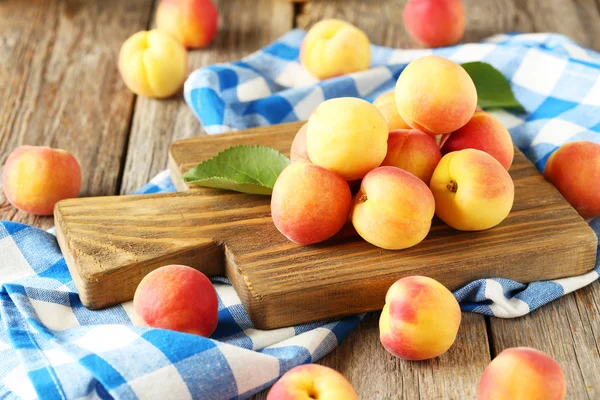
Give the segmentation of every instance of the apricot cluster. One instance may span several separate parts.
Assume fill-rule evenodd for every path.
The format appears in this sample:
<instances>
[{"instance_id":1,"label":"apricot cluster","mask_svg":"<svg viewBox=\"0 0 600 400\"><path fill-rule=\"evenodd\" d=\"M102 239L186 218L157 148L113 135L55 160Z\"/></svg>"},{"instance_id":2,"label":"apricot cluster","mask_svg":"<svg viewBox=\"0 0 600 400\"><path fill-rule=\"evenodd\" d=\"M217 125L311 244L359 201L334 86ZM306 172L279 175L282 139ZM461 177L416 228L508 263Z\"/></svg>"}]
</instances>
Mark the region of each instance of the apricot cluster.
<instances>
[{"instance_id":1,"label":"apricot cluster","mask_svg":"<svg viewBox=\"0 0 600 400\"><path fill-rule=\"evenodd\" d=\"M427 56L411 62L398 78L395 91L381 95L373 104L359 98L335 98L321 103L295 137L291 150L292 164L283 171L274 186L271 207L272 218L278 230L293 242L306 245L323 241L332 237L350 220L358 234L368 242L384 249L396 250L411 247L422 241L429 232L434 214L456 230L486 230L502 222L510 212L514 197L514 185L508 171L514 156L512 140L507 130L491 114L477 110L477 93L472 79L460 65L439 56ZM359 188L354 198L350 195L352 185Z\"/></svg>"}]
</instances>

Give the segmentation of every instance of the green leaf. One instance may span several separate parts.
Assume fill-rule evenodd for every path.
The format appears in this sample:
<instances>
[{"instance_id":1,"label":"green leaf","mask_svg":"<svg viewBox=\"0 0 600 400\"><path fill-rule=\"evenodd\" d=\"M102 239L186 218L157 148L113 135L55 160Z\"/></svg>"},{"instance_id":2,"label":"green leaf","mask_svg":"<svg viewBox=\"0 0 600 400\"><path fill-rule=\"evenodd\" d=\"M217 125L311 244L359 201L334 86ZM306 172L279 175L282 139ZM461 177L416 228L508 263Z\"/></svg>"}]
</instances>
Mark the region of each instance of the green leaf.
<instances>
[{"instance_id":1,"label":"green leaf","mask_svg":"<svg viewBox=\"0 0 600 400\"><path fill-rule=\"evenodd\" d=\"M286 156L274 149L258 145L251 146L245 145L237 145L229 148L219 153L213 158L203 162L186 172L183 176L184 181L189 184L235 191L252 194L270 195L276 180L280 173L290 162Z\"/></svg>"},{"instance_id":2,"label":"green leaf","mask_svg":"<svg viewBox=\"0 0 600 400\"><path fill-rule=\"evenodd\" d=\"M516 100L508 82L501 72L496 69L490 64L481 62L470 62L462 64L462 66L470 76L475 84L478 96L478 102L479 106L485 109L494 108L509 108L519 112L526 112L522 105Z\"/></svg>"}]
</instances>

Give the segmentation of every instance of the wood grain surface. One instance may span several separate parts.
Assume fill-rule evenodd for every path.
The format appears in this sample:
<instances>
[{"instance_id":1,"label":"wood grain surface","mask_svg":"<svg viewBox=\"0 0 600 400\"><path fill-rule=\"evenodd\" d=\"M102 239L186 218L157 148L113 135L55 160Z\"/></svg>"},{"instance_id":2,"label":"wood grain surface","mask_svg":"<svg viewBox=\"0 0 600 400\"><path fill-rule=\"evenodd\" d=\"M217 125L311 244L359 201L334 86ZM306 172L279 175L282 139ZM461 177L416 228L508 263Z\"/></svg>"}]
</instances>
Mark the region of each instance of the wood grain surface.
<instances>
[{"instance_id":1,"label":"wood grain surface","mask_svg":"<svg viewBox=\"0 0 600 400\"><path fill-rule=\"evenodd\" d=\"M133 107L134 95L125 87L115 66L120 46L129 35L146 27L149 19L151 0L133 0L125 2L118 0L90 1L32 1L10 0L0 2L0 164L3 164L10 151L21 144L43 145L65 149L73 153L82 166L82 195L104 195L116 193L122 171L122 165ZM41 218L18 212L8 204L0 191L0 219L23 222L47 228L52 224L52 218Z\"/></svg>"},{"instance_id":2,"label":"wood grain surface","mask_svg":"<svg viewBox=\"0 0 600 400\"><path fill-rule=\"evenodd\" d=\"M87 71L90 66L81 48L95 46L115 57L122 41L131 33L144 27L151 9L148 1L132 0L125 2L113 0L93 1L69 0L42 1L2 0L0 6L0 164L17 144L48 144L76 152L84 169L84 194L130 193L167 165L167 146L172 140L203 134L202 129L179 95L164 101L133 97L120 82L115 63L108 62L76 83L80 91L98 90L97 76L111 76L103 81L119 86L118 95L127 99L129 105L111 111L109 115L134 121L129 133L129 122L112 130L101 141L96 135L104 129L109 113L102 112L102 118L77 119L95 102L86 101L70 108L71 116L68 123L61 124L56 111L66 98L73 99L72 92L53 89L41 108L39 87L49 85L45 75L64 77L72 70ZM566 373L569 399L597 399L600 388L600 320L600 283L594 284L522 318L503 320L465 313L458 339L448 354L454 356L445 364L430 362L418 363L396 360L383 351L378 342L377 313L369 314L347 340L320 362L335 368L349 378L363 400L401 399L475 399L473 388L488 360L506 346L528 345L540 348L557 357ZM219 35L228 35L216 52L212 46L205 50L190 52L190 66L201 66L249 54L294 26L305 28L324 17L344 18L361 27L376 44L405 48L415 46L402 28L401 10L406 0L323 0L295 6L282 0L262 1L217 0L222 22ZM509 31L536 32L552 31L565 34L584 45L600 50L599 0L463 0L468 14L467 30L463 42L477 41L494 34ZM45 228L52 224L51 219L35 217L16 211L1 198L0 218L33 224ZM104 95L104 108L116 101L114 97ZM125 170L120 167L123 156L127 160ZM266 391L253 398L265 399ZM36 114L35 124L28 118ZM64 129L65 124L78 129ZM80 159L85 153L90 161Z\"/></svg>"},{"instance_id":3,"label":"wood grain surface","mask_svg":"<svg viewBox=\"0 0 600 400\"><path fill-rule=\"evenodd\" d=\"M84 305L96 309L130 300L139 282L144 275L163 264L186 264L210 275L227 275L241 299L254 325L261 329L275 328L381 309L387 289L400 277L424 275L434 278L453 290L479 278L501 277L523 282L557 278L585 273L595 266L597 238L593 231L518 149L510 173L515 184L515 199L511 213L499 226L483 232L459 232L436 220L428 237L416 246L400 251L387 251L371 245L356 235L343 234L324 243L308 246L295 245L277 231L270 217L270 197L203 188L184 193L70 199L58 203L55 212L57 236ZM303 122L250 129L234 133L186 139L173 144L170 152L173 182L181 182L181 173L231 146L241 144L262 144L288 153L294 136Z\"/></svg>"}]
</instances>

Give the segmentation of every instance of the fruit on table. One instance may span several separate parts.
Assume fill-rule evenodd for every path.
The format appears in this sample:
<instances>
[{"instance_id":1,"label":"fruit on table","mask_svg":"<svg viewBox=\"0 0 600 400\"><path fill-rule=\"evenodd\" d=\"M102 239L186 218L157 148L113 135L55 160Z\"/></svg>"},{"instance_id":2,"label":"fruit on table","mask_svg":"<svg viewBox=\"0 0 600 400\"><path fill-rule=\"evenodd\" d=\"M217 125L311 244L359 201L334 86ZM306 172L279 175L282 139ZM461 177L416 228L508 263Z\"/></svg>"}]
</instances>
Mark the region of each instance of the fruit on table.
<instances>
[{"instance_id":1,"label":"fruit on table","mask_svg":"<svg viewBox=\"0 0 600 400\"><path fill-rule=\"evenodd\" d=\"M271 388L267 396L266 400L307 400L311 399L328 400L358 400L358 396L352 386L345 377L333 369L317 364L307 364L298 366L290 370L281 377Z\"/></svg>"},{"instance_id":2,"label":"fruit on table","mask_svg":"<svg viewBox=\"0 0 600 400\"><path fill-rule=\"evenodd\" d=\"M81 167L73 155L66 151L47 147L29 146L20 146L11 152L6 161L2 175L3 187L6 198L12 205L21 210L32 214L45 216L53 214L54 207L57 202L64 199L77 197L81 186Z\"/></svg>"},{"instance_id":3,"label":"fruit on table","mask_svg":"<svg viewBox=\"0 0 600 400\"><path fill-rule=\"evenodd\" d=\"M169 97L181 88L186 76L186 51L182 44L164 32L156 30L137 32L125 41L120 50L118 66L121 75L127 87L136 94L149 97L162 98Z\"/></svg>"},{"instance_id":4,"label":"fruit on table","mask_svg":"<svg viewBox=\"0 0 600 400\"><path fill-rule=\"evenodd\" d=\"M353 225L360 236L370 243L379 247L392 250L408 248L417 244L425 238L429 231L434 213L435 205L433 195L425 183L413 175L396 167L384 166L375 169L368 173L362 181L360 189L355 198L351 217Z\"/></svg>"},{"instance_id":5,"label":"fruit on table","mask_svg":"<svg viewBox=\"0 0 600 400\"><path fill-rule=\"evenodd\" d=\"M404 23L407 31L417 42L427 47L438 47L451 45L459 41L464 34L466 22L465 11L461 0L410 0L405 6L403 12Z\"/></svg>"},{"instance_id":6,"label":"fruit on table","mask_svg":"<svg viewBox=\"0 0 600 400\"><path fill-rule=\"evenodd\" d=\"M374 100L373 104L382 114L388 123L388 127L389 131L400 129L410 129L410 126L401 118L399 114L396 106L395 95L395 91L390 91L381 95Z\"/></svg>"},{"instance_id":7,"label":"fruit on table","mask_svg":"<svg viewBox=\"0 0 600 400\"><path fill-rule=\"evenodd\" d=\"M471 148L477 149L485 152L491 155L496 159L508 170L512 163L514 156L514 146L510 135L506 128L492 115L483 111L476 111L470 121L463 127L443 137L440 144L440 148L442 155L455 151Z\"/></svg>"},{"instance_id":8,"label":"fruit on table","mask_svg":"<svg viewBox=\"0 0 600 400\"><path fill-rule=\"evenodd\" d=\"M388 151L386 157L382 163L382 166L395 166L413 174L423 181L427 185L429 185L430 179L441 158L440 151L434 138L420 131L419 130L397 130L389 133L388 142Z\"/></svg>"},{"instance_id":9,"label":"fruit on table","mask_svg":"<svg viewBox=\"0 0 600 400\"><path fill-rule=\"evenodd\" d=\"M302 161L311 162L307 152L306 137L306 132L307 124L304 124L300 129L295 136L291 146L290 155L290 160L293 162L298 161Z\"/></svg>"},{"instance_id":10,"label":"fruit on table","mask_svg":"<svg viewBox=\"0 0 600 400\"><path fill-rule=\"evenodd\" d=\"M600 192L598 184L600 180L600 145L589 141L577 141L563 145L550 156L546 164L544 175L559 191L565 198L578 212L583 218L591 218L600 215Z\"/></svg>"},{"instance_id":11,"label":"fruit on table","mask_svg":"<svg viewBox=\"0 0 600 400\"><path fill-rule=\"evenodd\" d=\"M532 348L522 347L505 349L487 366L480 380L478 392L478 400L563 400L566 396L566 382L564 374L559 364L547 354Z\"/></svg>"},{"instance_id":12,"label":"fruit on table","mask_svg":"<svg viewBox=\"0 0 600 400\"><path fill-rule=\"evenodd\" d=\"M514 199L514 184L508 172L497 160L490 155L482 151L474 149L467 149L450 153L442 157L431 178L430 187L435 199L436 215L454 229L470 231L487 229L497 225L504 220L511 210Z\"/></svg>"},{"instance_id":13,"label":"fruit on table","mask_svg":"<svg viewBox=\"0 0 600 400\"><path fill-rule=\"evenodd\" d=\"M310 244L323 241L331 237L339 231L347 221L350 211L352 199L348 184L340 175L314 164L301 161L297 161L286 167L278 177L273 189L271 200L271 215L276 228L291 241L301 244Z\"/></svg>"},{"instance_id":14,"label":"fruit on table","mask_svg":"<svg viewBox=\"0 0 600 400\"><path fill-rule=\"evenodd\" d=\"M321 80L368 69L370 64L370 42L365 33L348 22L336 19L327 19L316 23L307 33L301 45L300 52L300 60L302 64L312 75Z\"/></svg>"},{"instance_id":15,"label":"fruit on table","mask_svg":"<svg viewBox=\"0 0 600 400\"><path fill-rule=\"evenodd\" d=\"M167 265L159 268L151 272L142 279L134 294L133 303L138 320L134 322L140 325L189 333L209 337L216 328L218 320L218 300L215 290L210 281L204 274L190 267L181 265Z\"/></svg>"},{"instance_id":16,"label":"fruit on table","mask_svg":"<svg viewBox=\"0 0 600 400\"><path fill-rule=\"evenodd\" d=\"M446 352L454 344L461 320L461 313L459 304L451 292L444 286L435 280L427 277L419 276L411 276L399 280L390 287L386 295L384 308L381 313L379 324L381 342L388 352L398 357L409 360L422 360L436 357Z\"/></svg>"},{"instance_id":17,"label":"fruit on table","mask_svg":"<svg viewBox=\"0 0 600 400\"><path fill-rule=\"evenodd\" d=\"M356 98L345 97L328 100L320 104L308 120L306 141L309 158L313 163L340 174L345 179L350 181L362 178L366 173L380 165L387 153L388 128L385 120L380 111L367 101Z\"/></svg>"},{"instance_id":18,"label":"fruit on table","mask_svg":"<svg viewBox=\"0 0 600 400\"><path fill-rule=\"evenodd\" d=\"M411 127L432 135L446 134L457 130L469 122L476 109L477 103L477 94L475 86L470 76L461 66L450 60L437 56L427 56L415 60L408 64L397 80L395 91L396 103L400 117Z\"/></svg>"},{"instance_id":19,"label":"fruit on table","mask_svg":"<svg viewBox=\"0 0 600 400\"><path fill-rule=\"evenodd\" d=\"M188 49L202 48L210 44L216 35L218 24L218 12L211 0L162 0L159 5L156 12L156 24L158 29L170 35L178 40Z\"/></svg>"}]
</instances>

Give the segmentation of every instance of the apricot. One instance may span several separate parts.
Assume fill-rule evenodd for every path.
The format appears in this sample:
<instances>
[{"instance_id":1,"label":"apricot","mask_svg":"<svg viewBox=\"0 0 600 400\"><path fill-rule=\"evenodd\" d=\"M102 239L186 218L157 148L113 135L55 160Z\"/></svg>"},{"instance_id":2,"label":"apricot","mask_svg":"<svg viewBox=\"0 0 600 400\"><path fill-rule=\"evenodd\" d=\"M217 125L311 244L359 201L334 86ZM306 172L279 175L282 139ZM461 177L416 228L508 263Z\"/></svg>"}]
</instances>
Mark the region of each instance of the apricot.
<instances>
[{"instance_id":1,"label":"apricot","mask_svg":"<svg viewBox=\"0 0 600 400\"><path fill-rule=\"evenodd\" d=\"M370 64L370 42L365 33L348 22L336 19L326 19L315 24L307 33L301 45L300 52L300 60L303 66L315 77L322 80L341 75L362 71L368 69Z\"/></svg>"},{"instance_id":2,"label":"apricot","mask_svg":"<svg viewBox=\"0 0 600 400\"><path fill-rule=\"evenodd\" d=\"M514 199L514 184L508 172L497 160L490 155L482 151L474 149L467 149L450 153L442 157L431 178L430 187L435 199L435 211L437 216L450 226L459 230L471 231L488 229L501 223L508 215L512 207Z\"/></svg>"},{"instance_id":3,"label":"apricot","mask_svg":"<svg viewBox=\"0 0 600 400\"><path fill-rule=\"evenodd\" d=\"M381 166L395 166L413 174L423 181L428 186L433 173L441 158L440 151L434 138L431 136L416 130L397 130L389 133L388 142L388 152Z\"/></svg>"},{"instance_id":4,"label":"apricot","mask_svg":"<svg viewBox=\"0 0 600 400\"><path fill-rule=\"evenodd\" d=\"M381 164L385 157L387 152L388 126L380 111L367 101L361 99L347 97L328 100L320 104L308 120L306 139L308 155L313 163L340 174L345 179L349 181L360 179L368 172Z\"/></svg>"},{"instance_id":5,"label":"apricot","mask_svg":"<svg viewBox=\"0 0 600 400\"><path fill-rule=\"evenodd\" d=\"M444 134L456 131L469 122L476 109L477 103L477 94L475 86L470 76L461 66L450 60L437 56L427 56L415 60L408 64L397 80L395 91L396 103L400 117L411 127L432 135Z\"/></svg>"},{"instance_id":6,"label":"apricot","mask_svg":"<svg viewBox=\"0 0 600 400\"><path fill-rule=\"evenodd\" d=\"M439 356L447 351L455 341L461 321L461 311L458 302L450 291L436 280L421 276L411 276L399 280L390 287L386 295L384 308L381 313L379 324L380 332L380 341L386 350L397 357L409 360L421 360L433 358Z\"/></svg>"},{"instance_id":7,"label":"apricot","mask_svg":"<svg viewBox=\"0 0 600 400\"><path fill-rule=\"evenodd\" d=\"M211 0L162 0L156 10L156 21L157 29L161 30L175 38L183 44L186 48L191 49L201 48L205 47L212 42L216 34L218 25L218 15L217 10Z\"/></svg>"},{"instance_id":8,"label":"apricot","mask_svg":"<svg viewBox=\"0 0 600 400\"><path fill-rule=\"evenodd\" d=\"M163 98L171 96L181 88L186 77L186 50L176 39L159 30L137 32L126 40L120 50L118 65L119 71L127 87L136 94L148 97Z\"/></svg>"},{"instance_id":9,"label":"apricot","mask_svg":"<svg viewBox=\"0 0 600 400\"><path fill-rule=\"evenodd\" d=\"M532 348L522 347L505 349L488 365L483 374L479 383L478 400L563 400L566 396L566 382L564 374L559 364L547 354Z\"/></svg>"},{"instance_id":10,"label":"apricot","mask_svg":"<svg viewBox=\"0 0 600 400\"><path fill-rule=\"evenodd\" d=\"M359 235L368 242L379 247L392 250L408 248L417 244L425 238L429 231L434 213L435 205L432 193L423 181L411 174L396 167L384 166L375 169L368 173L362 181L360 189L355 198L351 217L352 223Z\"/></svg>"},{"instance_id":11,"label":"apricot","mask_svg":"<svg viewBox=\"0 0 600 400\"><path fill-rule=\"evenodd\" d=\"M598 187L600 180L600 145L587 141L577 141L563 145L550 156L546 164L544 174L547 180L551 182L583 218L592 218L600 215L600 191Z\"/></svg>"},{"instance_id":12,"label":"apricot","mask_svg":"<svg viewBox=\"0 0 600 400\"><path fill-rule=\"evenodd\" d=\"M216 292L209 279L202 273L190 267L181 265L168 265L154 270L144 277L136 289L133 300L134 308L138 319L136 323L140 325L189 333L209 337L216 328L218 320L218 301Z\"/></svg>"},{"instance_id":13,"label":"apricot","mask_svg":"<svg viewBox=\"0 0 600 400\"><path fill-rule=\"evenodd\" d=\"M37 215L52 215L56 203L61 200L78 196L81 184L81 167L73 155L63 150L46 147L28 146L20 146L11 152L6 161L2 175L3 189L7 200L15 207L20 210Z\"/></svg>"},{"instance_id":14,"label":"apricot","mask_svg":"<svg viewBox=\"0 0 600 400\"><path fill-rule=\"evenodd\" d=\"M443 137L440 144L440 148L442 155L455 151L471 148L483 151L491 155L496 159L508 170L512 163L514 156L514 146L510 135L507 129L492 115L483 111L476 111L470 121L463 127Z\"/></svg>"},{"instance_id":15,"label":"apricot","mask_svg":"<svg viewBox=\"0 0 600 400\"><path fill-rule=\"evenodd\" d=\"M346 378L338 372L330 368L316 364L309 364L295 367L284 374L271 388L267 396L266 400L308 400L312 399L331 400L358 400L357 394Z\"/></svg>"},{"instance_id":16,"label":"apricot","mask_svg":"<svg viewBox=\"0 0 600 400\"><path fill-rule=\"evenodd\" d=\"M290 240L299 244L310 244L323 241L331 237L341 230L348 218L350 211L352 199L348 183L339 175L320 166L302 161L297 161L286 167L279 176L274 186L271 199L271 213L273 221L277 229Z\"/></svg>"},{"instance_id":17,"label":"apricot","mask_svg":"<svg viewBox=\"0 0 600 400\"><path fill-rule=\"evenodd\" d=\"M388 130L390 131L400 129L410 129L410 126L401 118L399 114L396 106L395 95L395 91L390 91L383 94L376 98L373 104L382 114L386 120L388 124Z\"/></svg>"},{"instance_id":18,"label":"apricot","mask_svg":"<svg viewBox=\"0 0 600 400\"><path fill-rule=\"evenodd\" d=\"M439 47L451 45L459 41L464 36L466 21L465 10L460 0L410 0L405 6L403 12L404 23L407 31L414 40L427 47Z\"/></svg>"},{"instance_id":19,"label":"apricot","mask_svg":"<svg viewBox=\"0 0 600 400\"><path fill-rule=\"evenodd\" d=\"M302 161L311 162L307 152L306 137L307 124L304 124L300 129L295 136L291 146L290 155L290 160L293 162L298 161Z\"/></svg>"}]
</instances>

